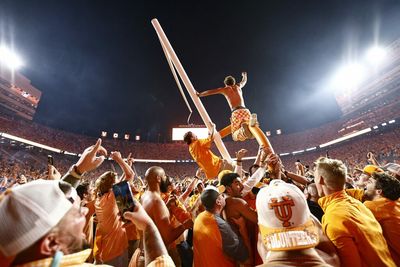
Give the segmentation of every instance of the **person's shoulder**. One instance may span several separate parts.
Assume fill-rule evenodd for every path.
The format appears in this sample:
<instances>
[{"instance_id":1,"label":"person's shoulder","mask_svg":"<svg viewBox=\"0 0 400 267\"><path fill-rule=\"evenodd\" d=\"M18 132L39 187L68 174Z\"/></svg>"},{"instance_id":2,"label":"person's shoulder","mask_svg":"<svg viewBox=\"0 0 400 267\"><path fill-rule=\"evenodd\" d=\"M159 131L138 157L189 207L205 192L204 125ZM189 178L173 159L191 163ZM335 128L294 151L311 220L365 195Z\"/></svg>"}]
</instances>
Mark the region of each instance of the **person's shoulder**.
<instances>
[{"instance_id":1,"label":"person's shoulder","mask_svg":"<svg viewBox=\"0 0 400 267\"><path fill-rule=\"evenodd\" d=\"M363 203L368 209L373 210L379 209L380 207L384 206L387 201L385 200L387 199L382 198L380 199L368 201L366 201Z\"/></svg>"},{"instance_id":2,"label":"person's shoulder","mask_svg":"<svg viewBox=\"0 0 400 267\"><path fill-rule=\"evenodd\" d=\"M141 201L143 206L152 206L156 204L164 203L159 195L156 194L150 191L146 191L141 197Z\"/></svg>"},{"instance_id":3,"label":"person's shoulder","mask_svg":"<svg viewBox=\"0 0 400 267\"><path fill-rule=\"evenodd\" d=\"M229 205L247 205L247 203L244 199L236 197L229 197L226 199L226 203Z\"/></svg>"}]
</instances>

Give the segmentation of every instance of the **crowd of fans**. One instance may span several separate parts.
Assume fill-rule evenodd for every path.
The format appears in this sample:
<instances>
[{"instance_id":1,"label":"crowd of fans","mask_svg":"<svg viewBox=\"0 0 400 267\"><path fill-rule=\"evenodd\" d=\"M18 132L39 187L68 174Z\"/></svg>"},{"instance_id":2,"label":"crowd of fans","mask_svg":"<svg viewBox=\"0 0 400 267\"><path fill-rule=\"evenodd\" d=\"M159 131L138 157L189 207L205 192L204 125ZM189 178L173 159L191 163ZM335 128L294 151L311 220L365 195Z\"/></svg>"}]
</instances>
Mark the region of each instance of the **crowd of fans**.
<instances>
[{"instance_id":1,"label":"crowd of fans","mask_svg":"<svg viewBox=\"0 0 400 267\"><path fill-rule=\"evenodd\" d=\"M356 121L344 118L324 125L320 127L310 129L300 132L278 135L274 135L269 138L275 150L280 153L284 153L296 151L317 146L343 136L351 131L364 129L392 119L400 118L400 107L397 100L394 103L373 109L367 112ZM60 149L68 152L78 153L91 144L97 139L95 138L63 131L51 128L29 121L13 117L0 113L0 131ZM105 138L102 143L107 146L112 147L125 154L132 152L135 158L148 159L179 159L183 160L191 158L184 143L180 142L168 143L160 143L138 142L127 140ZM236 150L237 151L242 148L248 149L250 155L256 155L258 148L256 142L239 142L225 141L225 145L232 156ZM351 128L345 132L340 132L344 127L359 123L362 122L358 128Z\"/></svg>"},{"instance_id":2,"label":"crowd of fans","mask_svg":"<svg viewBox=\"0 0 400 267\"><path fill-rule=\"evenodd\" d=\"M233 170L224 169L215 177L208 177L207 170L198 169L196 163L188 162L158 164L141 162L135 162L135 158L160 159L189 159L188 145L179 143L163 144L137 143L119 140L103 140L67 133L6 116L0 116L0 131L72 152L81 153L80 157L54 153L5 138L0 139L0 215L2 222L0 229L0 266L78 266L94 264L104 264L114 266L390 266L400 265L400 128L391 127L349 140L324 150L320 149L299 154L280 157L265 148L259 148L254 140L243 142L227 142L228 150L237 157ZM276 153L302 146L337 138L337 130L318 136L320 129L312 129L303 133L272 137L271 141ZM326 126L325 130L339 129L341 122L335 122ZM242 158L257 155L255 161Z\"/></svg>"}]
</instances>

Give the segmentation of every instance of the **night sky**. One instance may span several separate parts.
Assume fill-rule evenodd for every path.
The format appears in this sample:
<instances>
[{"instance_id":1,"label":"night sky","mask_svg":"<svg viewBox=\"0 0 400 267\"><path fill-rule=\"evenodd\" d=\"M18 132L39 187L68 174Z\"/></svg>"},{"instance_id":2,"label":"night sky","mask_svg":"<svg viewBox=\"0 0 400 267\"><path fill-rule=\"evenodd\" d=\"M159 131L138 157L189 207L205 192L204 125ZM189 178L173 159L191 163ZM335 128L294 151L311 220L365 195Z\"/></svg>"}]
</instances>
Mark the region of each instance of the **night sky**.
<instances>
[{"instance_id":1,"label":"night sky","mask_svg":"<svg viewBox=\"0 0 400 267\"><path fill-rule=\"evenodd\" d=\"M327 81L339 65L350 58L356 59L362 56L367 48L376 42L386 45L400 37L400 1L282 1L99 1L95 0L69 1L38 1L0 0L0 34L1 42L13 45L26 62L21 70L43 94L34 121L60 129L99 137L101 130L142 135L142 139L154 141L161 134L161 141L170 141L171 127L185 123L189 113L176 85L151 22L151 18L158 18L197 91L201 91L222 86L224 77L231 74L239 80L242 71L248 71L248 82L243 91L246 105L252 112L257 112L263 130L274 130L280 128L285 132L293 132L320 125L341 117L332 92L326 89ZM219 129L229 124L230 110L223 96L210 96L201 100ZM189 97L194 112L191 123L202 124L201 120Z\"/></svg>"}]
</instances>

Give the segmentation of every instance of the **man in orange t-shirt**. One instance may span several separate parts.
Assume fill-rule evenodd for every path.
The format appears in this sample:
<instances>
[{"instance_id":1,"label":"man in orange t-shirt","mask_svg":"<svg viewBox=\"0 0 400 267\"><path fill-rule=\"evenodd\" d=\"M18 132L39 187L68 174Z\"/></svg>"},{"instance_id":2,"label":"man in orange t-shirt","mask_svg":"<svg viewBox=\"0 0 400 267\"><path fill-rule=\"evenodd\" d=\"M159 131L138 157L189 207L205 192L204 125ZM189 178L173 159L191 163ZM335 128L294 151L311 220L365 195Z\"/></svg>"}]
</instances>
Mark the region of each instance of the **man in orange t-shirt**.
<instances>
[{"instance_id":1,"label":"man in orange t-shirt","mask_svg":"<svg viewBox=\"0 0 400 267\"><path fill-rule=\"evenodd\" d=\"M400 181L393 177L383 173L374 173L373 176L372 183L367 186L366 194L372 197L372 201L367 201L363 203L374 215L376 219L380 224L382 228L384 236L388 244L389 250L397 266L400 266L400 199Z\"/></svg>"},{"instance_id":2,"label":"man in orange t-shirt","mask_svg":"<svg viewBox=\"0 0 400 267\"><path fill-rule=\"evenodd\" d=\"M184 134L184 140L189 146L189 151L192 157L203 171L208 179L212 179L216 177L220 171L225 170L229 170L233 171L234 169L233 163L226 160L220 158L214 154L211 150L211 146L213 139L213 134L215 129L209 138L203 139L198 139L196 135L190 131Z\"/></svg>"},{"instance_id":3,"label":"man in orange t-shirt","mask_svg":"<svg viewBox=\"0 0 400 267\"><path fill-rule=\"evenodd\" d=\"M234 267L238 263L243 262L250 256L242 239L221 216L221 212L225 206L225 198L223 194L220 194L216 188L210 186L204 190L200 197L202 203L206 210L199 214L194 223L193 247L194 253L194 267L209 266Z\"/></svg>"}]
</instances>

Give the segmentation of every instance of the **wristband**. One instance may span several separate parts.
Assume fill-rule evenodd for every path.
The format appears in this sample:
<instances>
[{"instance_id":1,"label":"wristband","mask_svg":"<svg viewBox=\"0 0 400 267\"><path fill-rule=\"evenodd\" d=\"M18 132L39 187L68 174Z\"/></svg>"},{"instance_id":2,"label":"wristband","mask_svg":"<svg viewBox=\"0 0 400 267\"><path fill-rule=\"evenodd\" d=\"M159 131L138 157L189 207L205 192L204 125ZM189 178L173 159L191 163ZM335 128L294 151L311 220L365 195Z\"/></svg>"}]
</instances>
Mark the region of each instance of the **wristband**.
<instances>
[{"instance_id":1,"label":"wristband","mask_svg":"<svg viewBox=\"0 0 400 267\"><path fill-rule=\"evenodd\" d=\"M77 179L81 179L81 175L82 176L78 171L76 165L72 165L70 169L69 170L69 174L71 175Z\"/></svg>"},{"instance_id":2,"label":"wristband","mask_svg":"<svg viewBox=\"0 0 400 267\"><path fill-rule=\"evenodd\" d=\"M236 162L242 162L242 160L236 160Z\"/></svg>"}]
</instances>

